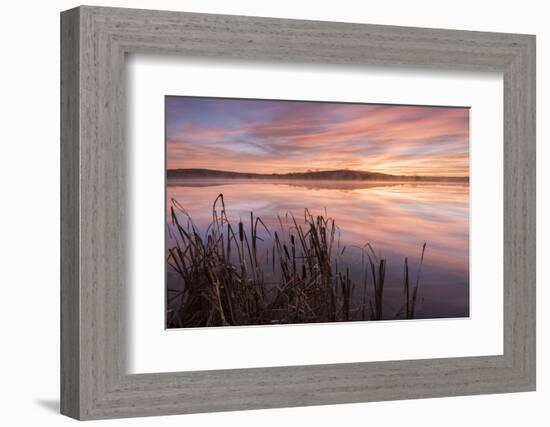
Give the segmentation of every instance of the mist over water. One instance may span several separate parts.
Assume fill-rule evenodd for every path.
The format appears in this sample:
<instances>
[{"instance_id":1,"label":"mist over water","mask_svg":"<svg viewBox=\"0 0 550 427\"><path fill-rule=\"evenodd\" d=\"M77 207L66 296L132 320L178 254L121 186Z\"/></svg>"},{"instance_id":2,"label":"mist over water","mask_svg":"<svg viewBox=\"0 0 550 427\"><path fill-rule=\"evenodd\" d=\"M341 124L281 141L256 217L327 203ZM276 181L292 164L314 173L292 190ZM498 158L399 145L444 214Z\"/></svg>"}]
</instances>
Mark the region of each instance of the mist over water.
<instances>
[{"instance_id":1,"label":"mist over water","mask_svg":"<svg viewBox=\"0 0 550 427\"><path fill-rule=\"evenodd\" d=\"M343 257L351 267L351 275L358 284L363 283L364 271L361 247L367 243L371 244L379 255L387 259L385 298L388 304L387 317L393 319L402 306L404 258L408 257L411 279L415 283L423 242L427 244L420 280L419 295L416 318L468 317L469 311L469 184L408 182L260 180L168 179L167 184L167 224L170 229L169 206L174 198L188 213L203 236L212 220L212 205L218 194L223 194L229 221L238 222L240 218L247 228L250 222L250 212L262 219L269 229L281 232L280 221L289 221L289 213L302 223L305 208L313 215L333 217L339 230L339 247L346 247ZM261 236L267 265L272 241L265 231ZM356 291L356 299L362 298L361 292ZM172 244L167 232L167 247Z\"/></svg>"}]
</instances>

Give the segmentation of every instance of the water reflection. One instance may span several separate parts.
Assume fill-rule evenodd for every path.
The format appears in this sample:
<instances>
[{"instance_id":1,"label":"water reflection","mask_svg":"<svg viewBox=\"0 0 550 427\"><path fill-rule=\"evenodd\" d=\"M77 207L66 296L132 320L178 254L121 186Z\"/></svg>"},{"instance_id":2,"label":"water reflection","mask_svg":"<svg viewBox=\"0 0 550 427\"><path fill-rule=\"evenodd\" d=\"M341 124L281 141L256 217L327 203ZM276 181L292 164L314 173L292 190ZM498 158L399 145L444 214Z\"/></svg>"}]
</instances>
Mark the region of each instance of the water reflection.
<instances>
[{"instance_id":1,"label":"water reflection","mask_svg":"<svg viewBox=\"0 0 550 427\"><path fill-rule=\"evenodd\" d=\"M417 318L462 317L469 315L469 189L468 184L352 181L206 180L189 179L185 180L169 180L167 184L167 204L174 198L187 210L202 233L212 220L212 203L219 193L223 193L229 218L233 221L249 218L251 212L260 217L271 228L280 228L278 216L285 220L285 214L290 213L301 218L306 207L313 214L326 214L335 219L340 231L341 246L345 244L347 261L355 267L353 272L358 278L361 274L361 251L355 247L369 242L388 260L386 278L386 297L390 305L390 313L399 311L402 300L403 262L407 256L414 275L418 265L422 244L428 242L421 278L420 295ZM271 243L265 240L264 245L268 248Z\"/></svg>"}]
</instances>

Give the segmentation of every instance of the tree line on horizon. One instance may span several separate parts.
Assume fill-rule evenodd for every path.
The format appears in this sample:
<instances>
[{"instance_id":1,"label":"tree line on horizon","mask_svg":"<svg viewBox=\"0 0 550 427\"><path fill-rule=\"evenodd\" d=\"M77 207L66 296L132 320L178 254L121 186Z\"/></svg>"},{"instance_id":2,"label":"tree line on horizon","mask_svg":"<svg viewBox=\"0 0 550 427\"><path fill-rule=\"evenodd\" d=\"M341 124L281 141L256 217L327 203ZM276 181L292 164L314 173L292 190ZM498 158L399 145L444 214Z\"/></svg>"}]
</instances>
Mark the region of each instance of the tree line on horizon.
<instances>
[{"instance_id":1,"label":"tree line on horizon","mask_svg":"<svg viewBox=\"0 0 550 427\"><path fill-rule=\"evenodd\" d=\"M203 178L244 179L302 179L311 180L315 179L322 180L386 180L421 181L469 182L469 176L433 176L411 175L395 175L376 172L351 170L345 169L318 171L314 171L283 173L263 173L241 172L228 171L196 168L180 168L176 169L167 169L167 178L178 179Z\"/></svg>"}]
</instances>

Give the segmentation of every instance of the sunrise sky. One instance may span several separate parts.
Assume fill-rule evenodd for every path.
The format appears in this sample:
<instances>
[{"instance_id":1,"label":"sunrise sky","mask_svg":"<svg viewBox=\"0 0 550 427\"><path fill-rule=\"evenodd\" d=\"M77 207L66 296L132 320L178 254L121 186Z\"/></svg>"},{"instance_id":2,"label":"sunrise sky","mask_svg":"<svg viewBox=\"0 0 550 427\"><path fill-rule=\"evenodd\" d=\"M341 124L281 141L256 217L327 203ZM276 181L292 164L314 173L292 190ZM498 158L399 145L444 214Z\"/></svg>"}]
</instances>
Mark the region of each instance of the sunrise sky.
<instances>
[{"instance_id":1,"label":"sunrise sky","mask_svg":"<svg viewBox=\"0 0 550 427\"><path fill-rule=\"evenodd\" d=\"M407 175L467 176L469 172L469 108L403 106L393 105L251 100L168 96L166 102L167 168L202 168L241 172L272 173L303 172L310 170L348 169Z\"/></svg>"}]
</instances>

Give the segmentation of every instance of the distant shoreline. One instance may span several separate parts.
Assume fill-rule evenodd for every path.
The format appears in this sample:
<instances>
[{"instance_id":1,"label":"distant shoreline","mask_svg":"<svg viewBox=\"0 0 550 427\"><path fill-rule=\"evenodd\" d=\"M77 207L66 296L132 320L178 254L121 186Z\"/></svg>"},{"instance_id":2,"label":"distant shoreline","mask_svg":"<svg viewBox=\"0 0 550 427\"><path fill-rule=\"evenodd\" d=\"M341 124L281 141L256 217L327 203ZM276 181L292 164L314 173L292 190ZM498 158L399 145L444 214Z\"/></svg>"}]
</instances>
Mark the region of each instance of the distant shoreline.
<instances>
[{"instance_id":1,"label":"distant shoreline","mask_svg":"<svg viewBox=\"0 0 550 427\"><path fill-rule=\"evenodd\" d=\"M346 170L316 171L301 172L281 174L271 174L249 173L204 169L167 169L166 173L167 179L231 179L250 180L254 179L269 180L291 180L308 181L312 180L353 181L378 181L407 182L440 182L469 183L469 177L437 176L392 175L374 172Z\"/></svg>"}]
</instances>

